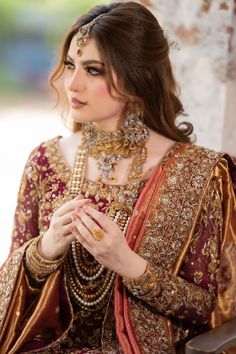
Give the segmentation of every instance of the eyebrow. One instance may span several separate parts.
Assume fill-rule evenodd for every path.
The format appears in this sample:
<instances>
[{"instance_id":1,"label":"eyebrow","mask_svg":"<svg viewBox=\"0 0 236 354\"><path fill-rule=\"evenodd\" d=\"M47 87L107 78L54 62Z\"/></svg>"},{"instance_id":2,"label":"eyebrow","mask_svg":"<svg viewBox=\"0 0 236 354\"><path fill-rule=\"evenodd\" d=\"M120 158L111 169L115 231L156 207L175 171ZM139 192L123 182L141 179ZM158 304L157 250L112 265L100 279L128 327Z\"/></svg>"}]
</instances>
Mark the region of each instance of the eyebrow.
<instances>
[{"instance_id":1,"label":"eyebrow","mask_svg":"<svg viewBox=\"0 0 236 354\"><path fill-rule=\"evenodd\" d=\"M81 64L84 65L99 64L104 66L106 65L102 62L94 59L89 60L81 61ZM74 64L74 60L67 54L68 59L70 59Z\"/></svg>"}]
</instances>

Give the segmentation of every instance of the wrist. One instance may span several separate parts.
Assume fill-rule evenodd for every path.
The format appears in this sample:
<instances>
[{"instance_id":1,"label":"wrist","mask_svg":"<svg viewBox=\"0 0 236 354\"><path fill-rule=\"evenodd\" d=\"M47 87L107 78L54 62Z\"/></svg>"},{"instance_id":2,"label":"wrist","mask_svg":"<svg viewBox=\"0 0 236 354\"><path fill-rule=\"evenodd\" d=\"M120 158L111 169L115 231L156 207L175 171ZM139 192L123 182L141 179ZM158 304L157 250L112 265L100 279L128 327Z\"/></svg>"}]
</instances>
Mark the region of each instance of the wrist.
<instances>
[{"instance_id":1,"label":"wrist","mask_svg":"<svg viewBox=\"0 0 236 354\"><path fill-rule=\"evenodd\" d=\"M41 282L45 280L47 276L56 270L57 270L64 260L64 258L61 258L57 260L48 260L44 258L42 258L40 254L38 252L38 244L42 238L42 234L32 240L31 244L29 246L26 251L25 260L25 264L31 275L36 281Z\"/></svg>"},{"instance_id":2,"label":"wrist","mask_svg":"<svg viewBox=\"0 0 236 354\"><path fill-rule=\"evenodd\" d=\"M55 252L52 252L48 251L48 247L45 247L47 243L47 233L43 234L45 235L41 234L42 236L39 241L37 245L37 250L39 255L44 259L48 261L53 261L57 260L60 255L55 255Z\"/></svg>"},{"instance_id":3,"label":"wrist","mask_svg":"<svg viewBox=\"0 0 236 354\"><path fill-rule=\"evenodd\" d=\"M155 290L156 295L160 294L161 288L159 284L158 283L158 279L155 272L152 270L149 263L147 263L147 267L144 274L143 275L139 277L134 279L128 278L123 278L123 284L127 287L130 292L137 296L141 298L146 296L148 295L150 296Z\"/></svg>"},{"instance_id":4,"label":"wrist","mask_svg":"<svg viewBox=\"0 0 236 354\"><path fill-rule=\"evenodd\" d=\"M144 274L146 270L148 262L129 248L125 254L124 259L123 263L122 261L122 266L119 272L118 273L123 277L133 279L138 278Z\"/></svg>"}]
</instances>

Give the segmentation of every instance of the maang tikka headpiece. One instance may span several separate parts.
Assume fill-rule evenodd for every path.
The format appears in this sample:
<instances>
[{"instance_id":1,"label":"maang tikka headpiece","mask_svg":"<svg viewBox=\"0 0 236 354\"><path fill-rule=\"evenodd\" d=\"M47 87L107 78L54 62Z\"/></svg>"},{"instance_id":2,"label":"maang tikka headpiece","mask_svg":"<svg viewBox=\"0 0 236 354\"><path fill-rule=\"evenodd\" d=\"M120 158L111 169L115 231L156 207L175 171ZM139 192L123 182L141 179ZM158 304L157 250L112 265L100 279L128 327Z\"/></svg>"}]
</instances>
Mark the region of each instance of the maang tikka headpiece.
<instances>
[{"instance_id":1,"label":"maang tikka headpiece","mask_svg":"<svg viewBox=\"0 0 236 354\"><path fill-rule=\"evenodd\" d=\"M82 46L83 48L86 44L90 34L90 31L93 26L99 18L105 15L104 13L103 13L94 18L92 21L87 24L86 24L79 29L77 34L76 37L77 47L78 45L77 55L80 56L82 55Z\"/></svg>"},{"instance_id":2,"label":"maang tikka headpiece","mask_svg":"<svg viewBox=\"0 0 236 354\"><path fill-rule=\"evenodd\" d=\"M76 35L76 40L78 48L77 53L78 57L82 55L82 48L86 45L88 38L89 38L91 29L98 19L103 16L107 14L106 13L102 13L96 17L90 22L82 26L78 31ZM170 39L169 35L167 30L164 30L164 35L168 43L169 47L173 49L180 50L179 44L174 40Z\"/></svg>"}]
</instances>

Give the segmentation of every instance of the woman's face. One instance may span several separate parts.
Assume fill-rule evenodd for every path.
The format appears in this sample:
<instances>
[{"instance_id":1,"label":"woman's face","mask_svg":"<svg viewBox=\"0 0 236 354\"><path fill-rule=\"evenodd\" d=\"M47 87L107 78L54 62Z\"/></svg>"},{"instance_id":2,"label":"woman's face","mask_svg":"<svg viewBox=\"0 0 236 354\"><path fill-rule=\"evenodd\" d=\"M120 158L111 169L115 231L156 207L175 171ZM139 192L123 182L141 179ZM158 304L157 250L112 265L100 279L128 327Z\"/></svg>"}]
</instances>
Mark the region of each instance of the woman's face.
<instances>
[{"instance_id":1,"label":"woman's face","mask_svg":"<svg viewBox=\"0 0 236 354\"><path fill-rule=\"evenodd\" d=\"M125 104L112 89L108 83L104 64L99 53L94 39L89 39L86 44L86 46L82 48L82 55L80 58L77 54L78 48L76 42L76 38L74 37L71 42L67 55L67 59L65 62L64 85L65 91L68 99L70 111L70 116L74 121L79 123L88 122L93 122L103 130L115 130ZM116 75L113 74L114 83L116 84L117 80Z\"/></svg>"}]
</instances>

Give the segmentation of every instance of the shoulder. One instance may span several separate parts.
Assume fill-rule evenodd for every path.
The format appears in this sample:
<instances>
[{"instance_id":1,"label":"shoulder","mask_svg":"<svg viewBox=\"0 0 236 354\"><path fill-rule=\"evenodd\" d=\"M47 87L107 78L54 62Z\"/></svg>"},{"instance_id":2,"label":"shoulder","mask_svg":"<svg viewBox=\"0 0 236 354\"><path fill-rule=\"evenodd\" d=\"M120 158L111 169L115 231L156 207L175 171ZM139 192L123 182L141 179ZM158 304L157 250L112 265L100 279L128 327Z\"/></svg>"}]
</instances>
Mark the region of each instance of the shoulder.
<instances>
[{"instance_id":1,"label":"shoulder","mask_svg":"<svg viewBox=\"0 0 236 354\"><path fill-rule=\"evenodd\" d=\"M218 168L224 166L224 168L228 170L231 174L236 176L236 160L233 158L228 154L224 152L218 152L214 150L200 146L192 144L180 144L180 150L182 150L182 154L186 156L186 158L187 162L191 163L191 161L200 160L204 161L209 164L214 168L214 167Z\"/></svg>"},{"instance_id":2,"label":"shoulder","mask_svg":"<svg viewBox=\"0 0 236 354\"><path fill-rule=\"evenodd\" d=\"M194 161L194 159L197 159L202 158L211 161L215 162L223 157L224 153L213 150L212 149L197 145L188 143L180 143L179 145L180 149L185 156L191 160L189 161Z\"/></svg>"},{"instance_id":3,"label":"shoulder","mask_svg":"<svg viewBox=\"0 0 236 354\"><path fill-rule=\"evenodd\" d=\"M211 149L196 145L192 144L179 144L176 150L176 155L179 155L179 159L184 161L188 169L192 170L195 175L199 175L204 176L209 179L214 179L220 181L224 181L225 184L233 184L234 189L236 190L236 161L232 157L227 154L223 152L218 152Z\"/></svg>"},{"instance_id":4,"label":"shoulder","mask_svg":"<svg viewBox=\"0 0 236 354\"><path fill-rule=\"evenodd\" d=\"M184 193L198 193L204 189L208 184L211 178L213 172L215 168L219 162L222 158L223 154L210 149L199 146L193 144L185 143L179 143L177 142L171 149L163 162L163 166L164 170L169 182L173 184L172 188L177 188L181 191L184 187Z\"/></svg>"},{"instance_id":5,"label":"shoulder","mask_svg":"<svg viewBox=\"0 0 236 354\"><path fill-rule=\"evenodd\" d=\"M215 151L211 149L193 144L187 143L177 143L174 150L174 156L176 161L181 161L183 165L187 166L186 165L196 173L202 173L206 174L211 172L212 170L223 157L225 153Z\"/></svg>"},{"instance_id":6,"label":"shoulder","mask_svg":"<svg viewBox=\"0 0 236 354\"><path fill-rule=\"evenodd\" d=\"M26 163L26 167L30 166L37 169L45 165L45 164L50 156L55 156L57 153L58 147L58 143L61 137L57 136L53 138L42 142L38 145L31 151L29 155Z\"/></svg>"}]
</instances>

